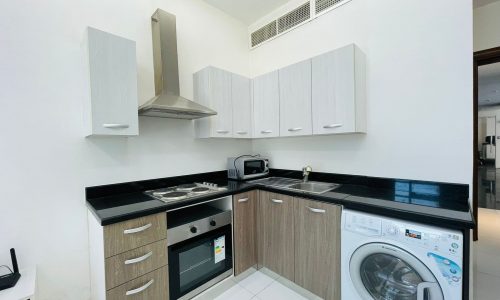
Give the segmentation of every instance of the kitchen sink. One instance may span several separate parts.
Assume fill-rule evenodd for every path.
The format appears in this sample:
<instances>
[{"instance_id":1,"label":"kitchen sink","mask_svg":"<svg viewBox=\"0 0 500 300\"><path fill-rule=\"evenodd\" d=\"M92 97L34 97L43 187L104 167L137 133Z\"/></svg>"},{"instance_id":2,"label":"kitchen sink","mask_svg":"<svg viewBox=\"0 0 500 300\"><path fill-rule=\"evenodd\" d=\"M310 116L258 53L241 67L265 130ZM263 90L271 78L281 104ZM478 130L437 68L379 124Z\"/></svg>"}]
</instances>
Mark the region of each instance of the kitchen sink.
<instances>
[{"instance_id":1,"label":"kitchen sink","mask_svg":"<svg viewBox=\"0 0 500 300\"><path fill-rule=\"evenodd\" d=\"M313 193L320 194L325 192L336 188L339 187L339 184L330 183L316 182L300 182L302 183L298 183L287 186L286 188L290 189L303 191Z\"/></svg>"},{"instance_id":2,"label":"kitchen sink","mask_svg":"<svg viewBox=\"0 0 500 300\"><path fill-rule=\"evenodd\" d=\"M284 189L294 190L299 191L317 194L323 193L339 187L340 185L338 184L312 181L304 182L302 180L279 177L269 177L261 179L249 181L253 183Z\"/></svg>"}]
</instances>

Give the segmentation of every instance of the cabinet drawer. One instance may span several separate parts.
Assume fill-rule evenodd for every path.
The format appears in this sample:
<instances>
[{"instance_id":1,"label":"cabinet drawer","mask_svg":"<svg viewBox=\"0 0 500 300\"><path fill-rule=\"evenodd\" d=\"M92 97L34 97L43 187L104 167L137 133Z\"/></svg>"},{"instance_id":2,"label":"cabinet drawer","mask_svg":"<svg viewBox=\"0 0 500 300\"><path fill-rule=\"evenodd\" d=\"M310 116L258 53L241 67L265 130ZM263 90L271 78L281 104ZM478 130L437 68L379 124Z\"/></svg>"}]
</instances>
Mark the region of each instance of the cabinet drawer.
<instances>
[{"instance_id":1,"label":"cabinet drawer","mask_svg":"<svg viewBox=\"0 0 500 300\"><path fill-rule=\"evenodd\" d=\"M164 300L169 298L168 285L168 269L166 266L152 272L107 291L106 296L106 300L120 300L124 299L131 300Z\"/></svg>"},{"instance_id":2,"label":"cabinet drawer","mask_svg":"<svg viewBox=\"0 0 500 300\"><path fill-rule=\"evenodd\" d=\"M161 266L167 265L167 244L165 239L151 244L146 245L106 259L105 265L106 283L106 289L110 289L154 270Z\"/></svg>"},{"instance_id":3,"label":"cabinet drawer","mask_svg":"<svg viewBox=\"0 0 500 300\"><path fill-rule=\"evenodd\" d=\"M166 213L161 213L153 215L138 218L110 225L104 227L104 240L105 256L106 258L126 251L132 249L164 239L166 239Z\"/></svg>"}]
</instances>

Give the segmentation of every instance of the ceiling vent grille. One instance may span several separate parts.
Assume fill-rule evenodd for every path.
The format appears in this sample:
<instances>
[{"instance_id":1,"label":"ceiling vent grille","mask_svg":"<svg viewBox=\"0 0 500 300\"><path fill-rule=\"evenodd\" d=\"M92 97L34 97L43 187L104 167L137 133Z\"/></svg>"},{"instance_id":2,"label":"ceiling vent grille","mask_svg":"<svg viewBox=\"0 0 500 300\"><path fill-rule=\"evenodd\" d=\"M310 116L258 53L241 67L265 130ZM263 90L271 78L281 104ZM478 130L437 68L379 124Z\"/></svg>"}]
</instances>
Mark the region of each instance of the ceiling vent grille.
<instances>
[{"instance_id":1,"label":"ceiling vent grille","mask_svg":"<svg viewBox=\"0 0 500 300\"><path fill-rule=\"evenodd\" d=\"M278 19L278 33L281 33L290 29L310 19L311 15L310 2L307 2L290 12L286 14Z\"/></svg>"},{"instance_id":2,"label":"ceiling vent grille","mask_svg":"<svg viewBox=\"0 0 500 300\"><path fill-rule=\"evenodd\" d=\"M329 9L345 1L346 0L315 0L315 13L317 14Z\"/></svg>"},{"instance_id":3,"label":"ceiling vent grille","mask_svg":"<svg viewBox=\"0 0 500 300\"><path fill-rule=\"evenodd\" d=\"M274 21L260 28L252 33L251 34L251 43L252 47L254 47L264 42L265 41L274 37L278 34L277 33L276 21Z\"/></svg>"}]
</instances>

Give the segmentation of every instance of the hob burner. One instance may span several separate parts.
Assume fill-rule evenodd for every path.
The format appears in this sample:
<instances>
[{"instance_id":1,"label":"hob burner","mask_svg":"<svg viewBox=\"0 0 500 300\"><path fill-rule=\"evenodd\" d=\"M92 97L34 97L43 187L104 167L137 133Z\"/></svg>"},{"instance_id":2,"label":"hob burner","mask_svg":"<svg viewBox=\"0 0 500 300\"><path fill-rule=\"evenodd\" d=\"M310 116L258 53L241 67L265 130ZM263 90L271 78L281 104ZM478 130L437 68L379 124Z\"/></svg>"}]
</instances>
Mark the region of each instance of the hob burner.
<instances>
[{"instance_id":1,"label":"hob burner","mask_svg":"<svg viewBox=\"0 0 500 300\"><path fill-rule=\"evenodd\" d=\"M199 194L208 192L210 189L206 187L197 187L190 190L194 193Z\"/></svg>"},{"instance_id":2,"label":"hob burner","mask_svg":"<svg viewBox=\"0 0 500 300\"><path fill-rule=\"evenodd\" d=\"M171 200L174 199L181 199L187 196L188 193L187 192L173 191L175 192L170 192L162 195L162 198Z\"/></svg>"},{"instance_id":3,"label":"hob burner","mask_svg":"<svg viewBox=\"0 0 500 300\"><path fill-rule=\"evenodd\" d=\"M188 192L192 190L197 187L197 185L193 183L191 184L183 184L176 187L176 190L179 191L184 191Z\"/></svg>"}]
</instances>

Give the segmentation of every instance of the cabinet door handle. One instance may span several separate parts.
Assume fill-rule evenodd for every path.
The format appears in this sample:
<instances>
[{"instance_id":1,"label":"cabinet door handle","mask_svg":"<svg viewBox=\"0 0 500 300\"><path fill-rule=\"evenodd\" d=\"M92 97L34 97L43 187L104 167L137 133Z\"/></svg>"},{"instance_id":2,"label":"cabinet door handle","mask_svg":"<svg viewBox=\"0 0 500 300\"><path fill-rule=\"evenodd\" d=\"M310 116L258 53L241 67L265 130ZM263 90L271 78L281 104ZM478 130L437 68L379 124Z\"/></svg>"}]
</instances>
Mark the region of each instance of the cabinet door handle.
<instances>
[{"instance_id":1,"label":"cabinet door handle","mask_svg":"<svg viewBox=\"0 0 500 300\"><path fill-rule=\"evenodd\" d=\"M227 130L216 130L217 133L222 134L226 134L230 132Z\"/></svg>"},{"instance_id":2,"label":"cabinet door handle","mask_svg":"<svg viewBox=\"0 0 500 300\"><path fill-rule=\"evenodd\" d=\"M143 226L135 228L129 229L124 230L124 234L131 234L141 232L151 227L152 225L152 223L150 223Z\"/></svg>"},{"instance_id":3,"label":"cabinet door handle","mask_svg":"<svg viewBox=\"0 0 500 300\"><path fill-rule=\"evenodd\" d=\"M145 290L151 285L154 283L154 279L151 279L150 281L141 287L127 291L125 295L128 296L132 295L137 294Z\"/></svg>"},{"instance_id":4,"label":"cabinet door handle","mask_svg":"<svg viewBox=\"0 0 500 300\"><path fill-rule=\"evenodd\" d=\"M344 125L342 124L331 124L323 126L323 128L328 129L334 128L341 127Z\"/></svg>"},{"instance_id":5,"label":"cabinet door handle","mask_svg":"<svg viewBox=\"0 0 500 300\"><path fill-rule=\"evenodd\" d=\"M141 262L145 260L151 256L152 256L153 252L152 251L144 255L133 259L125 260L125 264L127 265L129 264L133 264Z\"/></svg>"},{"instance_id":6,"label":"cabinet door handle","mask_svg":"<svg viewBox=\"0 0 500 300\"><path fill-rule=\"evenodd\" d=\"M244 135L248 133L247 131L237 131L236 133L240 135Z\"/></svg>"},{"instance_id":7,"label":"cabinet door handle","mask_svg":"<svg viewBox=\"0 0 500 300\"><path fill-rule=\"evenodd\" d=\"M298 127L294 128L289 128L288 131L293 132L299 131L303 129L304 128Z\"/></svg>"},{"instance_id":8,"label":"cabinet door handle","mask_svg":"<svg viewBox=\"0 0 500 300\"><path fill-rule=\"evenodd\" d=\"M250 199L248 198L242 198L237 200L239 201L238 202L242 203L240 202L246 202Z\"/></svg>"},{"instance_id":9,"label":"cabinet door handle","mask_svg":"<svg viewBox=\"0 0 500 300\"><path fill-rule=\"evenodd\" d=\"M127 124L121 124L109 123L105 123L107 124L103 124L103 127L111 129L124 129L129 128L129 125Z\"/></svg>"},{"instance_id":10,"label":"cabinet door handle","mask_svg":"<svg viewBox=\"0 0 500 300\"><path fill-rule=\"evenodd\" d=\"M318 213L325 213L326 211L325 209L311 208L313 207L306 206L311 212Z\"/></svg>"},{"instance_id":11,"label":"cabinet door handle","mask_svg":"<svg viewBox=\"0 0 500 300\"><path fill-rule=\"evenodd\" d=\"M263 134L268 134L272 133L272 130L264 130L260 132Z\"/></svg>"},{"instance_id":12,"label":"cabinet door handle","mask_svg":"<svg viewBox=\"0 0 500 300\"><path fill-rule=\"evenodd\" d=\"M283 200L273 199L270 200L274 203L281 204L283 203Z\"/></svg>"}]
</instances>

